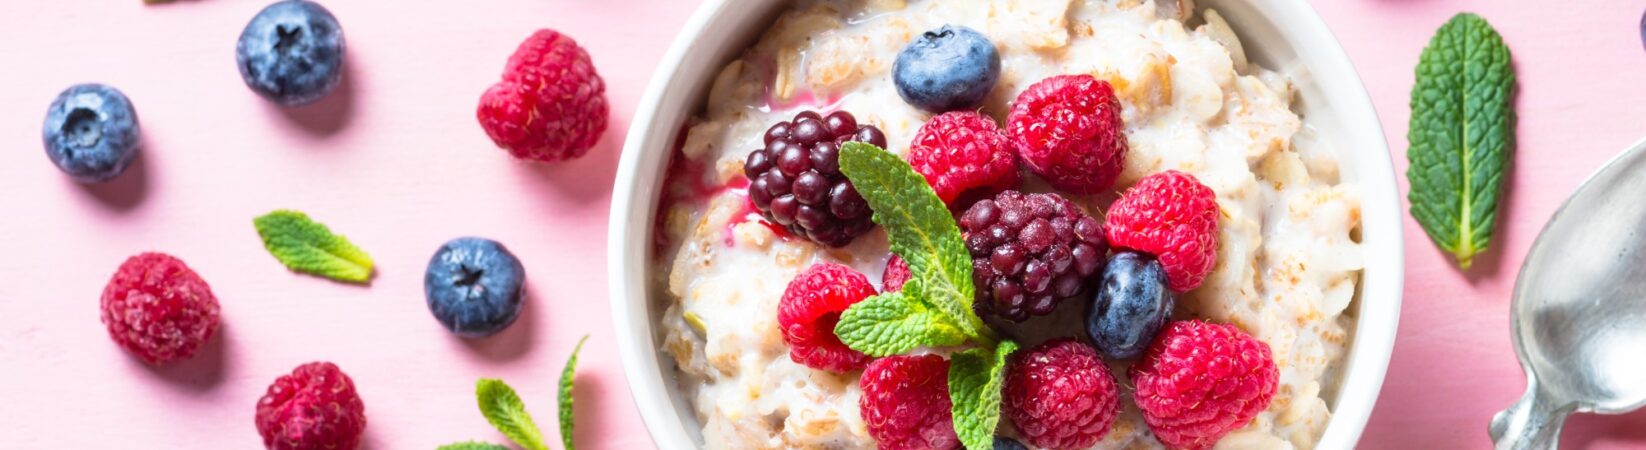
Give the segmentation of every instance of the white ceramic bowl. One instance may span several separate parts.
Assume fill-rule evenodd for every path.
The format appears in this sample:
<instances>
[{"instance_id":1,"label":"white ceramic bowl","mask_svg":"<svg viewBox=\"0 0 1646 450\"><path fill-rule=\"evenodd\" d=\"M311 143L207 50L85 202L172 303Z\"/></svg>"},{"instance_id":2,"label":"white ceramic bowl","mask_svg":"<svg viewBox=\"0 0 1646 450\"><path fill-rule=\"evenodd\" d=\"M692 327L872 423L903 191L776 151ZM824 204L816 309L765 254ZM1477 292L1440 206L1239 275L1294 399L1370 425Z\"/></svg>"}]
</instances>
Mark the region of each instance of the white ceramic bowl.
<instances>
[{"instance_id":1,"label":"white ceramic bowl","mask_svg":"<svg viewBox=\"0 0 1646 450\"><path fill-rule=\"evenodd\" d=\"M1341 155L1344 180L1360 184L1362 192L1362 242L1366 256L1360 292L1350 309L1357 318L1336 398L1328 398L1333 416L1319 444L1320 449L1353 449L1377 399L1395 338L1403 283L1402 233L1397 188L1387 143L1369 97L1348 58L1321 19L1304 0L1198 0L1201 7L1215 8L1235 28L1251 61L1289 76L1298 90L1297 110ZM701 447L700 428L692 409L678 387L672 358L660 351L661 334L657 323L664 304L656 287L651 252L656 205L675 137L687 119L702 110L708 86L719 69L736 57L769 25L786 2L769 0L706 0L685 26L661 62L631 125L618 171L609 226L609 279L615 329L631 392L657 446L668 450Z\"/></svg>"}]
</instances>

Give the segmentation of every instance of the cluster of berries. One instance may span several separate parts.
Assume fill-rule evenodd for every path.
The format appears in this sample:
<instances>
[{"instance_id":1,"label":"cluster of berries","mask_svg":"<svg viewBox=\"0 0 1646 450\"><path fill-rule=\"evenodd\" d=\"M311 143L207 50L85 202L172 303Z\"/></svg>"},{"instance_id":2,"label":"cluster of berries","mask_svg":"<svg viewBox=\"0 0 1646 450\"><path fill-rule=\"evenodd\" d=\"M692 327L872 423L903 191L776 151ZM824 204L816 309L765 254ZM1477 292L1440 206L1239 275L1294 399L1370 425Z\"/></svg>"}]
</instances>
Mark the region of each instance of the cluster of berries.
<instances>
[{"instance_id":1,"label":"cluster of berries","mask_svg":"<svg viewBox=\"0 0 1646 450\"><path fill-rule=\"evenodd\" d=\"M1127 147L1121 105L1109 83L1089 75L1056 75L1028 86L1011 105L1004 129L975 108L992 88L1000 68L993 44L975 30L947 25L917 38L899 57L892 73L900 93L912 104L935 114L916 134L905 158L955 214L971 258L977 298L973 309L999 326L1053 313L1067 299L1087 299L1085 340L1060 337L1013 356L1006 373L1002 410L1022 440L1036 447L1054 449L1088 448L1102 440L1120 409L1117 381L1104 359L1135 360L1127 370L1136 403L1157 439L1173 448L1207 448L1266 409L1277 388L1278 374L1268 345L1232 325L1191 320L1171 322L1174 295L1197 288L1216 266L1218 209L1214 192L1190 174L1171 170L1144 177L1113 202L1101 221L1063 195L1085 196L1110 190L1123 169ZM948 362L940 355L896 356L873 359L844 345L832 331L845 309L877 292L868 277L840 264L818 263L793 280L780 301L779 324L794 361L815 369L839 372L862 370L861 414L882 449L957 449L946 379ZM770 190L774 180L796 180L795 174L778 173L771 159L792 152L823 172L833 190L856 192L837 169L835 145L806 153L784 144L779 154L769 149L775 135L822 116L806 111L793 122L778 123L767 136L768 148L749 155L749 179ZM906 261L892 254L882 276L884 291L898 291L911 274ZM1019 166L1060 192L1021 193ZM838 222L868 215L856 209L829 218ZM838 248L862 232L836 240L812 240ZM757 207L771 219L770 201L756 202Z\"/></svg>"}]
</instances>

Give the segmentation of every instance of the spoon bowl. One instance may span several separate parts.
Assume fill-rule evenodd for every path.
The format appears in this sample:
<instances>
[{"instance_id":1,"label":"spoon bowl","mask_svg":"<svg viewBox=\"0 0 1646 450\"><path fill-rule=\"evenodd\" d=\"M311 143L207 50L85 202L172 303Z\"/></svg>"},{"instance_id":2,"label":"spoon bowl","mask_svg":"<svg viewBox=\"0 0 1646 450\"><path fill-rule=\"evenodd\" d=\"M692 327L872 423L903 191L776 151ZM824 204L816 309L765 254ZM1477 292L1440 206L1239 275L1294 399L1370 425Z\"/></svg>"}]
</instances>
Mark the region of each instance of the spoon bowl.
<instances>
[{"instance_id":1,"label":"spoon bowl","mask_svg":"<svg viewBox=\"0 0 1646 450\"><path fill-rule=\"evenodd\" d=\"M1515 349L1528 379L1526 392L1516 404L1494 416L1488 429L1498 449L1555 449L1565 417L1573 412L1624 413L1646 404L1646 303L1646 202L1640 198L1646 191L1646 141L1640 141L1597 171L1558 209L1533 244L1520 271L1513 294L1511 324Z\"/></svg>"}]
</instances>

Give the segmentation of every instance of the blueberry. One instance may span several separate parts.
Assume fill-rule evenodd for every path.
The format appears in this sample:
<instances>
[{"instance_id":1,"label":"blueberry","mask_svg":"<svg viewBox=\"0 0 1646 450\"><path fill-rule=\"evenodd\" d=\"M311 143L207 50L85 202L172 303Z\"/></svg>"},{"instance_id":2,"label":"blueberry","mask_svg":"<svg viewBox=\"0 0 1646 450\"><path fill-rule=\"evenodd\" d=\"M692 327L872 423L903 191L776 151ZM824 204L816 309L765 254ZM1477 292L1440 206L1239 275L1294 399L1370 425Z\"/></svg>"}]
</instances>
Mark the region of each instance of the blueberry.
<instances>
[{"instance_id":1,"label":"blueberry","mask_svg":"<svg viewBox=\"0 0 1646 450\"><path fill-rule=\"evenodd\" d=\"M100 84L79 84L66 89L53 101L46 115L42 134L47 157L61 170L77 181L84 183L98 183L108 181L122 174L138 155L140 144L140 127L132 104L124 94L115 88Z\"/></svg>"},{"instance_id":2,"label":"blueberry","mask_svg":"<svg viewBox=\"0 0 1646 450\"><path fill-rule=\"evenodd\" d=\"M926 32L903 49L895 61L893 71L894 82L899 93L906 102L930 112L937 113L972 108L980 104L997 82L1001 67L1001 60L995 45L979 32L962 26L945 25L939 29Z\"/></svg>"},{"instance_id":3,"label":"blueberry","mask_svg":"<svg viewBox=\"0 0 1646 450\"><path fill-rule=\"evenodd\" d=\"M249 87L260 95L281 105L294 106L313 102L323 97L336 88L342 78L345 48L343 33L336 18L322 6L309 0L283 0L267 6L247 24L238 41L236 58L242 78Z\"/></svg>"},{"instance_id":4,"label":"blueberry","mask_svg":"<svg viewBox=\"0 0 1646 450\"><path fill-rule=\"evenodd\" d=\"M993 450L1028 450L1026 446L1012 439L999 436L994 437Z\"/></svg>"},{"instance_id":5,"label":"blueberry","mask_svg":"<svg viewBox=\"0 0 1646 450\"><path fill-rule=\"evenodd\" d=\"M1133 252L1119 252L1112 257L1105 267L1097 294L1090 308L1085 324L1089 338L1106 357L1114 359L1129 359L1140 355L1150 344L1156 334L1170 318L1174 300L1167 287L1164 268L1159 262L1146 255Z\"/></svg>"},{"instance_id":6,"label":"blueberry","mask_svg":"<svg viewBox=\"0 0 1646 450\"><path fill-rule=\"evenodd\" d=\"M474 338L490 336L506 328L516 320L522 308L525 276L524 268L517 258L498 242L488 239L472 237L464 237L447 241L433 256L429 262L424 281L427 304L432 314L448 329L459 336Z\"/></svg>"}]
</instances>

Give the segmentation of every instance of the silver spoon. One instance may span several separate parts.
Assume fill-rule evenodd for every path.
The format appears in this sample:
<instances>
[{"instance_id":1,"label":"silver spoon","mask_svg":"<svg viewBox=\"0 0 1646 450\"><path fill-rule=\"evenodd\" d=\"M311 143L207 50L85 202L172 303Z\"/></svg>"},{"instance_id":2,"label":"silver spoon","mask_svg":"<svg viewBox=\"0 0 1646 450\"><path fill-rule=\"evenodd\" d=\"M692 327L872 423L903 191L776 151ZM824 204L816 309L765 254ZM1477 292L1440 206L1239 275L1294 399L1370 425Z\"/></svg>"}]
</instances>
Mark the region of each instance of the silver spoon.
<instances>
[{"instance_id":1,"label":"silver spoon","mask_svg":"<svg viewBox=\"0 0 1646 450\"><path fill-rule=\"evenodd\" d=\"M1574 412L1621 414L1646 405L1646 194L1646 141L1641 141L1594 173L1556 212L1534 242L1521 269L1513 292L1511 325L1516 352L1525 371L1528 386L1521 400L1493 417L1488 429L1497 449L1556 449L1565 417Z\"/></svg>"}]
</instances>

